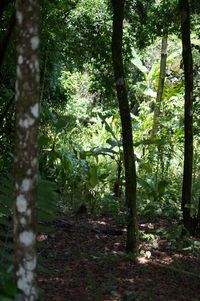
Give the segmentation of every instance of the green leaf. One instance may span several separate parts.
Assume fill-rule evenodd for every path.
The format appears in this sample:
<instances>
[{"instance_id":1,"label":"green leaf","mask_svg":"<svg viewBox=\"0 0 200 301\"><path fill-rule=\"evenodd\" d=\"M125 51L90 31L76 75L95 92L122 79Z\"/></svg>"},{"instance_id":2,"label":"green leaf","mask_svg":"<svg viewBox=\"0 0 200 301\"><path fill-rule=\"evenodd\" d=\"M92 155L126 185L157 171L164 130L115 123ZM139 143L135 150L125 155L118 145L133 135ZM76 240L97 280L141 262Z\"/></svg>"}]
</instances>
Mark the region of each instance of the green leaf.
<instances>
[{"instance_id":1,"label":"green leaf","mask_svg":"<svg viewBox=\"0 0 200 301\"><path fill-rule=\"evenodd\" d=\"M82 159L86 159L87 156L93 156L95 157L99 155L113 155L111 154L115 155L119 153L111 148L106 148L102 147L100 148L94 148L88 151L82 151L80 154L80 158Z\"/></svg>"},{"instance_id":2,"label":"green leaf","mask_svg":"<svg viewBox=\"0 0 200 301\"><path fill-rule=\"evenodd\" d=\"M89 171L89 181L92 188L94 188L98 183L98 170L97 166L92 166Z\"/></svg>"},{"instance_id":3,"label":"green leaf","mask_svg":"<svg viewBox=\"0 0 200 301\"><path fill-rule=\"evenodd\" d=\"M61 159L61 155L60 152L53 150L50 152L49 159L49 165L50 165L56 161L57 159Z\"/></svg>"},{"instance_id":4,"label":"green leaf","mask_svg":"<svg viewBox=\"0 0 200 301\"><path fill-rule=\"evenodd\" d=\"M69 157L65 156L62 158L62 166L64 167L65 171L71 173L73 170L73 164L70 159Z\"/></svg>"},{"instance_id":5,"label":"green leaf","mask_svg":"<svg viewBox=\"0 0 200 301\"><path fill-rule=\"evenodd\" d=\"M131 62L135 67L136 67L143 73L148 73L148 69L144 66L142 62L134 49L133 47L132 52L133 59L132 57Z\"/></svg>"},{"instance_id":6,"label":"green leaf","mask_svg":"<svg viewBox=\"0 0 200 301\"><path fill-rule=\"evenodd\" d=\"M14 296L14 295L17 291L17 289L15 283L12 279L8 279L8 281L5 281L7 282L3 285L3 289L8 296Z\"/></svg>"},{"instance_id":7,"label":"green leaf","mask_svg":"<svg viewBox=\"0 0 200 301\"><path fill-rule=\"evenodd\" d=\"M179 48L179 49L175 51L169 55L168 54L167 60L167 64L168 64L174 61L174 59L175 59L179 56L181 55L182 51L183 50Z\"/></svg>"},{"instance_id":8,"label":"green leaf","mask_svg":"<svg viewBox=\"0 0 200 301\"><path fill-rule=\"evenodd\" d=\"M53 124L55 125L55 126L57 130L61 130L65 128L67 126L68 122L69 122L67 117L63 118L65 117L61 118Z\"/></svg>"},{"instance_id":9,"label":"green leaf","mask_svg":"<svg viewBox=\"0 0 200 301\"><path fill-rule=\"evenodd\" d=\"M85 160L87 155L91 155L87 153L89 152L84 151L80 151L82 152L79 152L80 159Z\"/></svg>"},{"instance_id":10,"label":"green leaf","mask_svg":"<svg viewBox=\"0 0 200 301\"><path fill-rule=\"evenodd\" d=\"M40 224L38 224L37 227L37 231L43 233L50 233L54 231L54 228L51 226L47 226Z\"/></svg>"},{"instance_id":11,"label":"green leaf","mask_svg":"<svg viewBox=\"0 0 200 301\"><path fill-rule=\"evenodd\" d=\"M168 182L164 180L162 180L158 182L158 190L159 194L163 194L164 193L167 186Z\"/></svg>"},{"instance_id":12,"label":"green leaf","mask_svg":"<svg viewBox=\"0 0 200 301\"><path fill-rule=\"evenodd\" d=\"M103 148L96 148L91 151L91 155L105 155L112 154L114 155L119 153L115 151L111 148L105 148L101 147Z\"/></svg>"},{"instance_id":13,"label":"green leaf","mask_svg":"<svg viewBox=\"0 0 200 301\"><path fill-rule=\"evenodd\" d=\"M194 246L196 247L200 247L200 241L194 241Z\"/></svg>"},{"instance_id":14,"label":"green leaf","mask_svg":"<svg viewBox=\"0 0 200 301\"><path fill-rule=\"evenodd\" d=\"M40 179L38 185L38 217L39 221L44 221L44 220L48 221L49 220L53 220L57 211L57 207L58 195L56 192L57 187L56 184L50 181Z\"/></svg>"},{"instance_id":15,"label":"green leaf","mask_svg":"<svg viewBox=\"0 0 200 301\"><path fill-rule=\"evenodd\" d=\"M107 139L106 142L112 146L112 147L119 146L119 142L115 140L111 139Z\"/></svg>"},{"instance_id":16,"label":"green leaf","mask_svg":"<svg viewBox=\"0 0 200 301\"><path fill-rule=\"evenodd\" d=\"M146 189L151 189L151 185L146 181L141 178L137 178L137 181L140 186Z\"/></svg>"},{"instance_id":17,"label":"green leaf","mask_svg":"<svg viewBox=\"0 0 200 301\"><path fill-rule=\"evenodd\" d=\"M157 94L157 93L150 88L147 88L143 91L144 95L149 96L153 98L156 98Z\"/></svg>"},{"instance_id":18,"label":"green leaf","mask_svg":"<svg viewBox=\"0 0 200 301\"><path fill-rule=\"evenodd\" d=\"M118 140L113 130L106 120L106 119L103 115L99 113L99 117L100 117L102 121L105 125L106 130L112 135L115 140L115 141L119 141Z\"/></svg>"},{"instance_id":19,"label":"green leaf","mask_svg":"<svg viewBox=\"0 0 200 301\"><path fill-rule=\"evenodd\" d=\"M50 142L51 144L51 139L46 135L41 135L39 139L39 146L41 147L49 145Z\"/></svg>"},{"instance_id":20,"label":"green leaf","mask_svg":"<svg viewBox=\"0 0 200 301\"><path fill-rule=\"evenodd\" d=\"M153 172L152 171L152 164L149 162L141 162L139 165L140 169L148 172L149 173Z\"/></svg>"},{"instance_id":21,"label":"green leaf","mask_svg":"<svg viewBox=\"0 0 200 301\"><path fill-rule=\"evenodd\" d=\"M136 147L142 145L159 145L163 143L163 140L159 139L152 138L148 139L145 139L134 143L135 148Z\"/></svg>"}]
</instances>

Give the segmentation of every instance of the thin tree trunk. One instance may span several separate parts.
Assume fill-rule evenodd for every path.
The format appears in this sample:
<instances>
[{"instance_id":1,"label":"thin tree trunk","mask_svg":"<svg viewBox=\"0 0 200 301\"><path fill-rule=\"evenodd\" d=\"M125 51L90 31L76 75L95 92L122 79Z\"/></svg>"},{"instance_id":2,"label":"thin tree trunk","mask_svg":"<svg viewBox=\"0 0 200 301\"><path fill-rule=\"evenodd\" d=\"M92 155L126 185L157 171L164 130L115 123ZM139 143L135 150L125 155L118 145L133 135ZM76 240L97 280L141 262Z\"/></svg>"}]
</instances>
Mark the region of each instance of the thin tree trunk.
<instances>
[{"instance_id":1,"label":"thin tree trunk","mask_svg":"<svg viewBox=\"0 0 200 301\"><path fill-rule=\"evenodd\" d=\"M182 202L181 206L183 214L183 222L186 229L191 233L191 224L190 209L192 189L192 176L193 154L193 64L191 44L190 33L190 11L189 4L188 0L179 0L181 20L182 46L182 52L184 68L185 86L185 93L184 132L185 136L184 149L184 168L183 175L182 198Z\"/></svg>"},{"instance_id":2,"label":"thin tree trunk","mask_svg":"<svg viewBox=\"0 0 200 301\"><path fill-rule=\"evenodd\" d=\"M123 28L124 8L125 0L112 0L113 8L113 24L112 47L112 54L114 71L116 87L119 105L120 114L122 126L123 150L124 155L125 175L125 179L126 183L125 190L126 201L128 209L127 234L127 242L126 246L127 252L132 252L136 254L138 246L138 230L136 212L136 170L134 156L131 119L127 93L125 82L123 62L122 49Z\"/></svg>"},{"instance_id":3,"label":"thin tree trunk","mask_svg":"<svg viewBox=\"0 0 200 301\"><path fill-rule=\"evenodd\" d=\"M15 11L10 18L9 24L8 28L3 37L2 41L0 43L0 70L1 70L4 59L8 45L12 35L12 34L14 30L16 17L15 19Z\"/></svg>"},{"instance_id":4,"label":"thin tree trunk","mask_svg":"<svg viewBox=\"0 0 200 301\"><path fill-rule=\"evenodd\" d=\"M36 237L35 229L36 225L36 206L37 184L38 158L37 160L38 138L39 110L39 84L40 80L39 59L39 38L38 34L39 16L39 0L17 0L16 11L17 26L16 30L17 46L17 70L16 93L16 150L14 174L15 178L14 204L15 209L14 222L15 258L17 287L20 291L17 297L17 301L37 301L36 277L35 273L36 267L36 251L35 247Z\"/></svg>"},{"instance_id":5,"label":"thin tree trunk","mask_svg":"<svg viewBox=\"0 0 200 301\"><path fill-rule=\"evenodd\" d=\"M153 125L152 131L151 133L151 137L155 137L156 134L158 129L159 124L158 119L160 115L160 108L163 94L165 78L166 74L166 70L167 54L167 44L168 38L166 34L162 37L161 55L160 66L159 82L158 85L157 94L154 112Z\"/></svg>"}]
</instances>

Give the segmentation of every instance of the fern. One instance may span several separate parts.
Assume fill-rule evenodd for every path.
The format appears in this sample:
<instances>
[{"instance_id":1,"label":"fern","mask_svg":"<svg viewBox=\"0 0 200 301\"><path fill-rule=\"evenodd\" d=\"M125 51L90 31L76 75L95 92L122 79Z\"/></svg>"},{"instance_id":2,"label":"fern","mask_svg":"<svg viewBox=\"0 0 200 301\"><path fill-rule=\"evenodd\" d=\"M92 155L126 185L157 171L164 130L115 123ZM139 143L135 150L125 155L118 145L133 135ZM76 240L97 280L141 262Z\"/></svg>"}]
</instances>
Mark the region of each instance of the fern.
<instances>
[{"instance_id":1,"label":"fern","mask_svg":"<svg viewBox=\"0 0 200 301\"><path fill-rule=\"evenodd\" d=\"M56 184L50 181L39 179L38 186L38 201L37 205L38 211L38 222L49 221L54 219L57 209L57 202L58 196L56 192ZM13 208L13 177L6 175L8 176L0 177L0 224L7 224L9 216L12 216Z\"/></svg>"}]
</instances>

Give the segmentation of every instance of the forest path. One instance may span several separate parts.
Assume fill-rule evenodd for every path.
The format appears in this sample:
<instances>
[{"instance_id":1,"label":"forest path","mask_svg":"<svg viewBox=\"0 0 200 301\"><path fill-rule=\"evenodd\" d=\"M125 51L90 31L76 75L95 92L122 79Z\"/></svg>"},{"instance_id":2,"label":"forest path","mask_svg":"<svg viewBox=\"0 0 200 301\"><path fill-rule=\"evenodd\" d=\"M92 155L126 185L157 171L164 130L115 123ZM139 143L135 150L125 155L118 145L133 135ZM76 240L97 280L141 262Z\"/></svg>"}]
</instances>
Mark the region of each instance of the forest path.
<instances>
[{"instance_id":1,"label":"forest path","mask_svg":"<svg viewBox=\"0 0 200 301\"><path fill-rule=\"evenodd\" d=\"M164 236L155 241L157 230L167 228L168 224L165 220L155 224L140 224L140 230L145 232L148 241L151 237L151 242L143 242L141 248L144 252L144 256L140 256L136 264L131 256L125 254L124 249L126 237L126 230L115 226L110 219L103 219L93 220L82 218L77 221L72 218L63 217L48 225L55 230L48 235L42 234L38 235L39 245L39 253L43 255L42 264L47 270L47 272L40 272L38 278L38 286L44 290L40 300L47 301L149 301L200 301L200 263L199 252L187 253L183 254L171 250Z\"/></svg>"}]
</instances>

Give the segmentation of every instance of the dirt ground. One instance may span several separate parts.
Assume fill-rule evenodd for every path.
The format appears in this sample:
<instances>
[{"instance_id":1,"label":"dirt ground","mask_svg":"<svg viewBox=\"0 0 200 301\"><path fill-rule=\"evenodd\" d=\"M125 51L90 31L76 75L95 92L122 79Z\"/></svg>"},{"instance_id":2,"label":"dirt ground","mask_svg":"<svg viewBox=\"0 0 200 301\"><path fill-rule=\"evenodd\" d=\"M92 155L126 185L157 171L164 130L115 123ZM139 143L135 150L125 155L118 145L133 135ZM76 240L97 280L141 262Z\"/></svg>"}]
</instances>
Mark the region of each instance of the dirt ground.
<instances>
[{"instance_id":1,"label":"dirt ground","mask_svg":"<svg viewBox=\"0 0 200 301\"><path fill-rule=\"evenodd\" d=\"M41 290L40 301L132 301L200 301L200 254L199 250L192 249L184 252L178 252L170 245L165 236L161 236L155 241L146 241L143 239L140 248L141 254L136 262L133 256L125 254L126 229L115 226L110 219L99 219L95 220L83 218L77 220L74 218L61 217L51 223L47 226L53 230L48 234L38 234L38 247L39 259L41 267L38 278L38 285ZM169 222L163 221L152 224L146 223L140 224L140 232L143 236L152 237L161 229L169 227Z\"/></svg>"}]
</instances>

